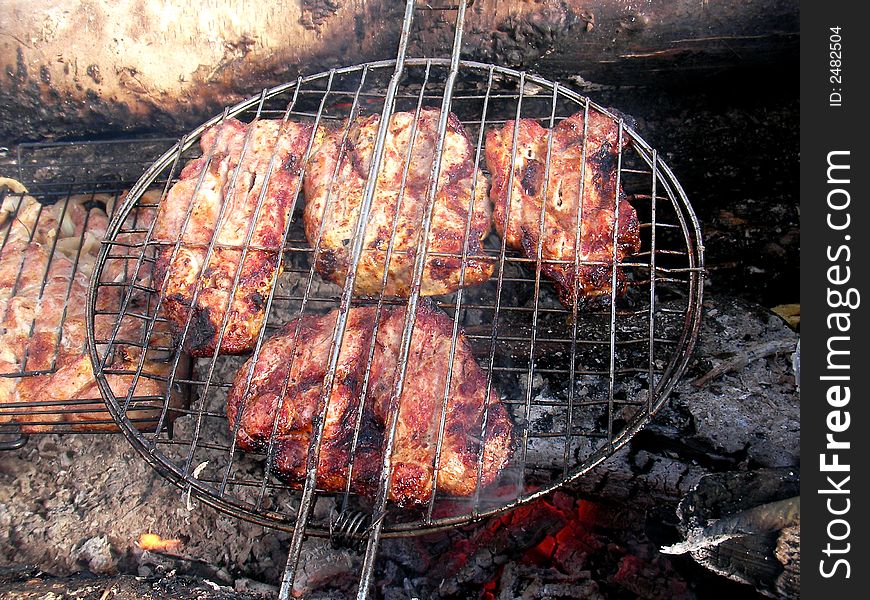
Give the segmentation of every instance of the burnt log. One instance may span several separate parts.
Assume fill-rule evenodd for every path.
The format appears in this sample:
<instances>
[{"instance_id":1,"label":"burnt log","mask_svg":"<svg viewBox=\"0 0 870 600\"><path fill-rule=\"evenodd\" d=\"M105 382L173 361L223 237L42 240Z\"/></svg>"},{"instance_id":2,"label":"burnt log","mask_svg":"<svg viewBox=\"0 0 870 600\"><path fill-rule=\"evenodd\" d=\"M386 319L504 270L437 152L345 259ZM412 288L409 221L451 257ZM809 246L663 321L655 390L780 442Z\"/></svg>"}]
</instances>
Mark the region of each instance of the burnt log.
<instances>
[{"instance_id":1,"label":"burnt log","mask_svg":"<svg viewBox=\"0 0 870 600\"><path fill-rule=\"evenodd\" d=\"M404 3L384 0L304 0L298 3L270 3L259 0L210 0L204 6L169 0L159 3L98 0L10 0L0 14L0 61L4 74L0 88L0 139L5 143L26 140L145 131L178 134L261 89L332 67L394 57ZM653 0L640 6L626 0L604 0L588 4L571 0L511 1L476 0L468 12L463 51L467 58L529 69L579 84L650 84L694 74L716 74L733 67L765 67L796 59L798 46L798 3L791 0L737 1ZM422 10L417 13L410 55L447 56L452 42L452 11Z\"/></svg>"},{"instance_id":2,"label":"burnt log","mask_svg":"<svg viewBox=\"0 0 870 600\"><path fill-rule=\"evenodd\" d=\"M510 66L521 66L556 77L569 78L582 86L585 81L600 84L650 84L701 73L712 74L728 68L768 65L794 59L798 48L799 22L798 3L793 0L764 0L760 2L737 0L653 0L639 4L628 0L601 0L594 2L571 0L538 0L534 2L487 0L477 0L466 22L463 51L468 58ZM430 18L418 21L419 45L416 49L428 56L442 55L452 40L452 20L433 12Z\"/></svg>"},{"instance_id":3,"label":"burnt log","mask_svg":"<svg viewBox=\"0 0 870 600\"><path fill-rule=\"evenodd\" d=\"M34 568L22 568L8 569L0 567L0 595L8 600L31 600L53 598L124 598L128 600L149 600L154 598L210 600L258 600L278 594L270 588L257 587L248 589L237 584L236 589L215 583L206 578L177 573L173 571L145 577L126 574L109 576L105 575L82 574L65 577L54 577Z\"/></svg>"},{"instance_id":4,"label":"burnt log","mask_svg":"<svg viewBox=\"0 0 870 600\"><path fill-rule=\"evenodd\" d=\"M304 72L314 73L332 66L390 56L397 44L402 4L385 0L308 1L276 3L254 0L210 0L204 4L170 0L154 3L137 0L40 0L36 2L12 0L0 14L0 60L5 74L0 92L0 139L11 140L143 130L179 133L265 87L292 80Z\"/></svg>"},{"instance_id":5,"label":"burnt log","mask_svg":"<svg viewBox=\"0 0 870 600\"><path fill-rule=\"evenodd\" d=\"M761 469L747 472L718 473L705 476L681 502L677 510L683 541L662 550L669 554L690 554L695 560L715 573L753 586L765 595L786 599L799 598L799 555L791 550L800 543L800 485L798 469Z\"/></svg>"}]
</instances>

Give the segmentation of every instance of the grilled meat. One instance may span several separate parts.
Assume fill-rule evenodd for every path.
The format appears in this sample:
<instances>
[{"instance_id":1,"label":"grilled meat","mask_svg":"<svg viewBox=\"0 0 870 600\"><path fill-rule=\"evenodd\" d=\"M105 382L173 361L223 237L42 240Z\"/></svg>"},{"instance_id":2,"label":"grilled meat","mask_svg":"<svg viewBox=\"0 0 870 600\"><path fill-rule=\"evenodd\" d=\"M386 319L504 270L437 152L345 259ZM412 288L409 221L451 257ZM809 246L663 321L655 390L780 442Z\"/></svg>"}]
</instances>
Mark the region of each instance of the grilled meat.
<instances>
[{"instance_id":1,"label":"grilled meat","mask_svg":"<svg viewBox=\"0 0 870 600\"><path fill-rule=\"evenodd\" d=\"M376 307L351 308L330 399L317 469L318 486L325 490L344 491L352 467L350 489L355 493L373 497L378 487L390 398L394 388L406 308L384 308L375 338ZM303 482L313 423L319 402L337 311L322 316L305 315L292 320L262 346L249 388L244 389L251 367L250 360L239 372L229 394L227 411L232 431L238 420L237 445L246 452L267 450L275 418L278 422L273 446L274 472L295 485ZM398 416L389 498L403 505L427 502L432 491L435 456L452 339L453 320L426 302L417 311ZM471 495L476 488L478 459L482 453L481 487L492 483L509 458L513 428L507 411L494 391L487 396L485 372L477 365L467 340L460 332L454 357L437 481L439 491L453 495ZM361 423L356 448L353 444L356 419ZM373 352L367 384L365 374L373 343ZM297 328L300 336L294 345Z\"/></svg>"},{"instance_id":2,"label":"grilled meat","mask_svg":"<svg viewBox=\"0 0 870 600\"><path fill-rule=\"evenodd\" d=\"M98 208L85 209L84 202L107 199L93 196L76 196L48 207L27 196L5 213L16 217L0 234L5 240L0 259L0 374L47 371L43 374L20 377L0 377L0 424L15 420L23 433L48 432L56 425L82 431L117 430L102 401L87 352L87 327L85 311L88 288L101 238L105 233L108 217ZM148 350L143 362L142 375L137 381L133 396L158 398L149 402L136 400L126 416L143 428L153 427L163 408L164 385L160 379L168 374L169 365L159 359L156 351ZM135 371L139 365L142 350L136 346L120 344L107 367L119 371ZM145 325L143 321L130 317L123 321L117 336L120 341L141 342ZM126 396L132 384L131 374L107 374L110 386L119 398ZM114 316L99 313L95 318L96 339L107 339L113 335ZM119 288L109 288L98 296L98 311L118 310ZM172 395L168 403L167 419L178 415L170 409L180 405L179 397ZM3 408L10 403L32 403L45 402L45 407ZM113 280L122 275L118 272L111 276Z\"/></svg>"},{"instance_id":3,"label":"grilled meat","mask_svg":"<svg viewBox=\"0 0 870 600\"><path fill-rule=\"evenodd\" d=\"M203 156L188 163L160 206L151 239L159 244L155 266L155 283L165 282L163 309L177 334L182 334L189 320L190 327L184 338L184 349L194 356L209 356L216 351L223 354L239 354L251 349L264 322L266 300L280 272L283 236L297 194L303 158L313 130L311 125L275 120L260 120L248 125L234 119L229 119L203 133L201 140ZM239 265L250 228L251 232L250 246L240 270ZM225 318L226 326L218 349L218 340ZM233 294L237 270L240 278ZM208 247L213 244L213 251L209 257ZM262 205L257 209L262 194Z\"/></svg>"},{"instance_id":4,"label":"grilled meat","mask_svg":"<svg viewBox=\"0 0 870 600\"><path fill-rule=\"evenodd\" d=\"M90 358L84 351L63 345L46 351L52 356L56 354L54 370L49 374L24 377L18 382L13 402L44 402L47 406L27 408L26 415L16 416L23 433L51 432L54 424L81 431L116 431L117 427L107 411L94 375ZM160 359L159 352L148 349L140 375L131 394L134 399L125 415L136 427L145 430L154 428L163 411L166 388L164 381L170 374L170 363ZM117 347L107 368L115 372L107 374L106 378L116 398L122 399L127 396L133 384L133 373L138 371L141 349L121 343ZM144 324L127 319L117 336L120 341L141 341ZM167 405L166 420L171 421L180 414L173 410L181 406L181 400L178 394L172 393ZM113 325L105 316L97 326L98 331L109 331ZM160 337L152 332L152 345ZM76 325L83 323L75 317L71 324Z\"/></svg>"},{"instance_id":5,"label":"grilled meat","mask_svg":"<svg viewBox=\"0 0 870 600\"><path fill-rule=\"evenodd\" d=\"M384 294L403 297L409 296L438 135L439 110L427 108L421 110L412 144L412 134L415 112L397 112L390 117L383 160L364 236L364 243L355 283L355 293L365 295L380 295L391 237L393 241ZM494 264L483 252L482 243L489 232L490 207L486 197L487 180L474 163L474 150L456 116L450 113L421 286L421 295L435 295L453 292L461 287L482 283L492 276ZM326 279L343 286L350 261L352 241L364 194L380 120L379 114L356 119L327 134L313 153L304 179L306 203L304 218L306 236L311 245L319 249L316 259L316 270ZM470 218L464 281L460 281L469 212ZM348 138L341 146L346 129Z\"/></svg>"},{"instance_id":6,"label":"grilled meat","mask_svg":"<svg viewBox=\"0 0 870 600\"><path fill-rule=\"evenodd\" d=\"M533 119L521 119L517 126L517 138L512 183L510 175L515 121L508 121L503 127L487 132L485 153L487 165L492 175L491 198L495 204L494 221L497 232L505 238L508 246L519 249L529 258L537 258L538 246L541 242L542 272L554 280L561 302L568 307L573 306L575 286L578 298L610 296L614 258L613 236L615 220L617 224L615 257L617 262L640 250L639 224L636 212L617 185L618 124L598 111L590 110L585 146L585 174L583 167L584 137L584 113L580 112L558 123L552 133L548 179L546 166L549 131ZM624 293L625 277L617 266L616 276L617 294ZM580 228L579 252L577 242L578 223ZM544 209L543 224L541 218L542 204ZM573 261L564 264L552 261Z\"/></svg>"},{"instance_id":7,"label":"grilled meat","mask_svg":"<svg viewBox=\"0 0 870 600\"><path fill-rule=\"evenodd\" d=\"M9 364L32 371L50 369L60 336L67 337L68 343L77 345L80 351L84 346L84 327L76 329L82 335L64 335L70 332L60 330L66 314L84 316L89 274L98 244L92 243L92 233L83 231L90 220L98 227L106 223L105 215L97 209L89 211L83 206L86 198L80 196L50 205L43 205L33 197L25 196L4 206L4 213L15 216L1 234L5 239L0 258L0 317L2 321L3 353ZM69 307L68 295L76 306Z\"/></svg>"}]
</instances>

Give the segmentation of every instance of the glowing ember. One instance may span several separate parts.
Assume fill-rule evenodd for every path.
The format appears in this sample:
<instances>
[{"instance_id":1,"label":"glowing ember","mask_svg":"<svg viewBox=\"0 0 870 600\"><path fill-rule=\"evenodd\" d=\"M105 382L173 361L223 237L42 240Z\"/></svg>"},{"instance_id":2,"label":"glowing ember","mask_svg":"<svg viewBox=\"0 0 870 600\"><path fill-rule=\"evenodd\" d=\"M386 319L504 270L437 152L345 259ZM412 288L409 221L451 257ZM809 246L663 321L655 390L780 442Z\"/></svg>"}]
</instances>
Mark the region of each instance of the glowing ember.
<instances>
[{"instance_id":1,"label":"glowing ember","mask_svg":"<svg viewBox=\"0 0 870 600\"><path fill-rule=\"evenodd\" d=\"M143 533L138 537L137 545L144 550L162 552L170 552L176 550L182 544L181 540L175 539L163 539L160 535L152 533Z\"/></svg>"}]
</instances>

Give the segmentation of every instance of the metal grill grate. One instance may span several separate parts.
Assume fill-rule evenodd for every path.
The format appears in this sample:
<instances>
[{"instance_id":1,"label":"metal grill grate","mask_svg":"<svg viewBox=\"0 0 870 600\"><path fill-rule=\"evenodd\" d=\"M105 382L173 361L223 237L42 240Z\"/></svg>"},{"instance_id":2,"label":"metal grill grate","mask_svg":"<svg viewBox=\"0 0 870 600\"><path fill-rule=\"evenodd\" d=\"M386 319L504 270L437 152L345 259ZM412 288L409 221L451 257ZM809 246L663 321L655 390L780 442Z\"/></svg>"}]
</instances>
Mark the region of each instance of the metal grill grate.
<instances>
[{"instance_id":1,"label":"metal grill grate","mask_svg":"<svg viewBox=\"0 0 870 600\"><path fill-rule=\"evenodd\" d=\"M293 579L305 533L326 536L340 528L346 536L368 542L359 595L368 590L379 537L409 535L476 520L522 504L582 475L624 444L663 403L685 367L699 328L704 257L698 223L679 183L655 151L621 118L555 82L509 68L458 60L465 6L457 6L456 43L452 59L405 59L414 5L408 2L398 59L332 70L276 87L233 107L187 135L145 172L113 219L101 254L88 306L90 319L109 318L115 322L113 335L90 339L96 375L110 411L134 446L164 476L208 504L257 523L294 532L282 591L285 596ZM297 185L293 210L274 262L285 267L265 299L266 320L251 354L256 360L269 336L294 317L338 310L317 412L314 416L304 484L290 487L274 475L270 452L240 452L227 421L227 394L247 357L212 355L196 360L189 374L177 368L186 360L181 350L192 330L190 317L172 345L151 335L165 325L166 283L145 281L161 248L170 248L173 259L184 245L181 230L173 241L154 238L152 229L130 221L149 192L166 196L187 160L200 155L196 145L206 131L232 117L248 123L264 119L309 123L315 131L361 115L380 114L382 123L399 110L417 113L425 106L440 107L439 127L409 297L356 297L353 292L387 129L379 127L354 235L348 242L351 259L344 287L323 281L314 269L323 230L314 241L307 240L300 220L303 200ZM488 282L433 299L452 320L451 359L463 331L486 375L486 387L498 392L514 426L515 442L510 459L493 485L481 486L482 450L479 456L475 492L467 497L451 497L436 488L422 507L400 509L388 501L391 458L414 321L427 249L449 111L458 117L475 148L475 162L483 169L484 134L513 120L512 154L516 157L518 119L534 119L549 130L576 112L608 118L617 130L616 189L629 194L640 221L641 249L621 262L616 255L617 227L613 227L612 260L626 273L625 296L617 295L616 269L610 269L609 302L581 306L576 297L569 308L560 303L551 281L542 275L545 264L601 265L579 260L551 260L543 256L540 242L531 258L508 247L505 240L492 233L484 242L484 253L495 269ZM351 307L374 306L378 312L395 305L407 306L384 434L384 461L374 499L350 494L350 476L344 493L318 489L317 467L329 399ZM135 381L143 377L164 382L164 414L174 385L189 388L192 400L170 434L162 417L155 432L141 433L129 421ZM147 371L141 359L136 369L112 370L111 353L128 348L158 352L171 367L167 376ZM111 390L105 378L117 372L134 378L126 394ZM127 322L139 323L147 332L141 340L119 339L118 332ZM435 461L441 450L449 390L444 391ZM122 295L117 311L99 308L102 293ZM262 248L251 245L254 218L243 234L242 255ZM468 263L470 216L462 253L442 255ZM219 246L213 234L204 252L206 265ZM233 273L231 298L238 291L241 265ZM120 281L105 275L118 269L133 275ZM348 425L356 442L360 433L360 418ZM581 238L582 218L578 217L574 256ZM262 211L266 192L259 194L254 215ZM268 179L276 165L274 153L264 174ZM277 422L273 416L270 449L274 447ZM228 331L224 316L216 345ZM214 158L214 146L205 152L205 165ZM313 140L303 155L304 166L311 152ZM196 285L194 299L204 290L201 282ZM614 198L614 220L618 220L618 201ZM218 224L227 217L222 204ZM192 201L183 222L191 220ZM350 468L360 468L352 454ZM249 133L241 153L249 150ZM487 184L475 176L473 186Z\"/></svg>"},{"instance_id":2,"label":"metal grill grate","mask_svg":"<svg viewBox=\"0 0 870 600\"><path fill-rule=\"evenodd\" d=\"M621 134L632 138L634 144L621 156L620 178L640 217L643 249L620 264L629 276L627 294L598 309L566 308L557 301L552 282L541 276L541 260L524 257L492 233L486 241L486 252L498 266L489 282L436 298L438 306L454 319L454 338L464 329L487 375L487 384L500 391L520 433L518 451L506 474L518 483L510 499L478 496L466 502L449 499L454 514L439 517L438 501L421 516L405 511L388 514L384 532L397 534L466 521L521 503L583 473L622 444L661 405L687 360L698 322L701 272L697 224L676 180L654 151L620 120ZM190 377L172 376L174 383L192 387L195 402L182 412L191 416L189 428L177 429L172 440L162 431L147 435L125 429L162 472L223 508L286 530L297 518L291 499L299 494L263 473L264 456L245 455L234 448L226 421L225 394L245 357L218 356L198 360ZM540 119L548 126L578 111L605 111L590 101L543 79L492 66L462 63L462 84L453 95L453 107L482 155L482 131L515 116ZM361 110L365 97L368 111L380 111L383 98L376 82L392 71L392 61L315 75L267 92L226 112L220 119L287 118L319 122L342 119ZM301 230L301 206L297 206L284 243L284 268L270 300L267 322L253 354L257 355L264 339L298 313L324 313L342 304L342 289L322 281L312 265L312 249ZM167 188L204 129L199 129L156 163L122 207L110 229L101 268L122 261L133 272L149 268L157 243L115 241L125 234L148 234L148 229L133 226L127 215L140 204L138 196L148 188ZM445 60L407 60L408 80L420 79L417 92L398 94L396 109L411 109L440 98ZM94 311L118 320L133 319L160 324L161 289L101 280L94 293L121 286L128 295L141 292L153 298L147 311ZM127 404L125 396L109 394L109 404L124 426ZM382 297L373 299L350 299L351 305L400 305L405 299ZM96 338L99 361L125 341ZM183 356L177 347L158 347L173 361ZM510 90L510 83L525 81L525 93ZM327 524L312 523L311 532L327 532ZM287 100L290 109L266 108ZM208 466L193 477L194 468L207 462ZM500 89L492 84L497 78L504 82Z\"/></svg>"},{"instance_id":3,"label":"metal grill grate","mask_svg":"<svg viewBox=\"0 0 870 600\"><path fill-rule=\"evenodd\" d=\"M44 385L64 367L62 363L78 350L85 365L87 360L83 330L87 283L111 214L125 192L147 166L172 142L166 139L135 139L91 142L20 144L16 157L17 179L26 185L28 193L2 192L3 217L0 227L0 267L3 271L2 316L5 336L12 322L21 319L27 340L3 340L5 359L0 379L3 392L0 404L0 448L20 447L29 433L91 433L118 432L94 384L91 394L74 395L71 385L49 394ZM134 417L133 422L141 428L147 425L148 420ZM150 402L145 398L136 398L141 408Z\"/></svg>"}]
</instances>

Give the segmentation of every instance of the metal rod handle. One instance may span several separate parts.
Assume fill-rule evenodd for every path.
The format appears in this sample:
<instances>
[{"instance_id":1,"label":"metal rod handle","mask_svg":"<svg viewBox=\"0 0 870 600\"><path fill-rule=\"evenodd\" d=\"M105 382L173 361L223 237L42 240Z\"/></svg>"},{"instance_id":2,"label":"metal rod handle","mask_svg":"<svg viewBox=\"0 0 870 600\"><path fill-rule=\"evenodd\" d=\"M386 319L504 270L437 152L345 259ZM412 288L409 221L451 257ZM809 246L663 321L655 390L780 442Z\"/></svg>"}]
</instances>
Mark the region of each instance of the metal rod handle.
<instances>
[{"instance_id":1,"label":"metal rod handle","mask_svg":"<svg viewBox=\"0 0 870 600\"><path fill-rule=\"evenodd\" d=\"M309 516L313 503L319 452L323 436L332 388L350 308L350 302L356 278L356 273L362 252L365 229L374 197L377 178L382 162L388 125L404 70L404 65L414 13L415 0L407 0L395 68L388 86L372 156L372 160L356 226L349 268L343 291L330 350L329 366L322 387L318 425L313 432L308 451L305 481L287 560L279 592L281 600L288 599L294 581Z\"/></svg>"}]
</instances>

